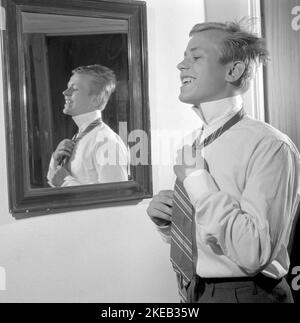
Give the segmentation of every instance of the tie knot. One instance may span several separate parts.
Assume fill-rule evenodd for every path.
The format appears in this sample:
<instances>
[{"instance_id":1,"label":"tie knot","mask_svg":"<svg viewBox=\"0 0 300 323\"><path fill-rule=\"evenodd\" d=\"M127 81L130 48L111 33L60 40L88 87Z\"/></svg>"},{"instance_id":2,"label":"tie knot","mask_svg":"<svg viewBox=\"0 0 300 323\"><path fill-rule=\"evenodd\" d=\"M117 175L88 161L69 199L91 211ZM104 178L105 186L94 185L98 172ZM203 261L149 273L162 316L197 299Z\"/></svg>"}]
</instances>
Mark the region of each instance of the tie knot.
<instances>
[{"instance_id":1,"label":"tie knot","mask_svg":"<svg viewBox=\"0 0 300 323\"><path fill-rule=\"evenodd\" d=\"M96 127L102 123L102 119L100 118L95 120L91 123L83 130L79 130L75 136L74 136L72 140L76 143L81 139L88 133L94 129Z\"/></svg>"},{"instance_id":2,"label":"tie knot","mask_svg":"<svg viewBox=\"0 0 300 323\"><path fill-rule=\"evenodd\" d=\"M74 143L78 142L84 135L84 131L80 131L76 133L72 140L73 140Z\"/></svg>"},{"instance_id":3,"label":"tie knot","mask_svg":"<svg viewBox=\"0 0 300 323\"><path fill-rule=\"evenodd\" d=\"M193 146L194 149L198 149L202 148L200 146L201 142L204 129L204 126L202 125L196 138L194 141Z\"/></svg>"}]
</instances>

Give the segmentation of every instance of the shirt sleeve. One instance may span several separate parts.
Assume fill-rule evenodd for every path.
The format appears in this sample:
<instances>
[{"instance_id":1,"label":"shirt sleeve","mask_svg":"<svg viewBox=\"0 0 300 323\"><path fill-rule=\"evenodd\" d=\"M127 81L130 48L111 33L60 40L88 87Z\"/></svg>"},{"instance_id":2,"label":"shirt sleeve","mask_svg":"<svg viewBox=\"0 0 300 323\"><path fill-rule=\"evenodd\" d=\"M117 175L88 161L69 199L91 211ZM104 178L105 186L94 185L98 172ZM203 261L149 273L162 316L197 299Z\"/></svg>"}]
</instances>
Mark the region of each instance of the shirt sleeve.
<instances>
[{"instance_id":1,"label":"shirt sleeve","mask_svg":"<svg viewBox=\"0 0 300 323\"><path fill-rule=\"evenodd\" d=\"M54 175L55 171L57 167L58 166L53 157L52 155L51 158L49 165L47 176L48 183L51 187L55 187L52 183L52 179Z\"/></svg>"},{"instance_id":2,"label":"shirt sleeve","mask_svg":"<svg viewBox=\"0 0 300 323\"><path fill-rule=\"evenodd\" d=\"M114 182L127 181L128 179L129 153L124 144L123 144L112 138L104 138L106 140L96 146L94 154L94 161L96 169L98 176L98 183L107 183Z\"/></svg>"},{"instance_id":3,"label":"shirt sleeve","mask_svg":"<svg viewBox=\"0 0 300 323\"><path fill-rule=\"evenodd\" d=\"M187 177L184 181L185 188L195 208L197 239L203 243L211 246L211 250L221 250L221 253L229 258L248 274L254 274L260 271L274 259L282 245L283 239L290 227L297 198L298 190L299 166L298 154L295 154L289 145L280 141L265 140L265 142L258 145L249 162L246 174L245 186L240 200L219 189L211 175L205 170L194 176Z\"/></svg>"}]
</instances>

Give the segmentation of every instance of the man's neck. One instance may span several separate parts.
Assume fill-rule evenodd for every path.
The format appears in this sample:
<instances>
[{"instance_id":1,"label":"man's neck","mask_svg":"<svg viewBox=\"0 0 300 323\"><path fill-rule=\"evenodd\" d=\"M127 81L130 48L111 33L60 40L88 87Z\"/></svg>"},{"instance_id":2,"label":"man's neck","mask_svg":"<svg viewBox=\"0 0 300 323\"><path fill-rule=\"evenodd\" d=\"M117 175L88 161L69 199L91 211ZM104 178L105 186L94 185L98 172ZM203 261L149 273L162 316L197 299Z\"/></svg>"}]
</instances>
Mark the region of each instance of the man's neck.
<instances>
[{"instance_id":1,"label":"man's neck","mask_svg":"<svg viewBox=\"0 0 300 323\"><path fill-rule=\"evenodd\" d=\"M238 96L228 97L223 99L202 103L201 103L199 107L194 106L193 108L194 110L204 123L204 127L208 127L231 114L235 113L241 109L243 105L243 100L241 95L236 95Z\"/></svg>"},{"instance_id":2,"label":"man's neck","mask_svg":"<svg viewBox=\"0 0 300 323\"><path fill-rule=\"evenodd\" d=\"M83 114L82 114L75 116L72 117L77 126L78 126L79 130L80 131L84 130L90 123L99 118L101 118L101 114L102 115L100 110L96 110L91 112L90 112Z\"/></svg>"}]
</instances>

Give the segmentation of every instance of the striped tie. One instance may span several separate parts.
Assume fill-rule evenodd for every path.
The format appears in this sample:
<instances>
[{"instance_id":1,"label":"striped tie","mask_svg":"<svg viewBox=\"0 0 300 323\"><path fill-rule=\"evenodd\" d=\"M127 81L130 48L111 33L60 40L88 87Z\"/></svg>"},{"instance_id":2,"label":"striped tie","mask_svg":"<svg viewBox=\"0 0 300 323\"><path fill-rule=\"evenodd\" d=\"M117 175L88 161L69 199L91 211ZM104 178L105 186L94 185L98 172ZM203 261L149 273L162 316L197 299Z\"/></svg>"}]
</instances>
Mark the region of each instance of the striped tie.
<instances>
[{"instance_id":1,"label":"striped tie","mask_svg":"<svg viewBox=\"0 0 300 323\"><path fill-rule=\"evenodd\" d=\"M195 272L194 266L195 262L192 258L196 256L195 244L193 241L194 238L192 232L195 227L194 222L195 219L194 214L194 208L190 201L182 182L177 178L175 183L174 192L172 217L171 234L171 253L170 257L173 268L176 273L178 282L179 292L181 298L185 303L187 300L187 295L186 291ZM200 132L192 147L198 149L203 131L203 126Z\"/></svg>"},{"instance_id":2,"label":"striped tie","mask_svg":"<svg viewBox=\"0 0 300 323\"><path fill-rule=\"evenodd\" d=\"M99 118L95 120L86 127L84 131L80 132L78 132L73 136L72 140L75 144L73 150L74 153L75 146L85 135L91 131L96 127L102 124L102 120L103 119ZM59 163L60 166L66 166L70 158L71 157L65 156Z\"/></svg>"},{"instance_id":3,"label":"striped tie","mask_svg":"<svg viewBox=\"0 0 300 323\"><path fill-rule=\"evenodd\" d=\"M196 274L197 252L195 229L195 211L193 206L190 201L182 182L177 178L174 189L171 231L171 250L170 259L177 276L179 291L182 301L186 302L189 301L187 290L191 283L192 279ZM242 119L244 115L244 110L242 109L222 126L206 138L200 144L203 129L198 137L193 144L193 148L200 150L211 143L220 136L227 130ZM209 170L206 161L205 162L205 169Z\"/></svg>"},{"instance_id":4,"label":"striped tie","mask_svg":"<svg viewBox=\"0 0 300 323\"><path fill-rule=\"evenodd\" d=\"M194 218L194 210L192 205L189 200L182 183L177 178L174 189L173 210L171 232L171 260L175 273L176 271L179 287L179 292L182 299L186 302L187 300L186 290L194 274L193 261L193 238L192 234Z\"/></svg>"}]
</instances>

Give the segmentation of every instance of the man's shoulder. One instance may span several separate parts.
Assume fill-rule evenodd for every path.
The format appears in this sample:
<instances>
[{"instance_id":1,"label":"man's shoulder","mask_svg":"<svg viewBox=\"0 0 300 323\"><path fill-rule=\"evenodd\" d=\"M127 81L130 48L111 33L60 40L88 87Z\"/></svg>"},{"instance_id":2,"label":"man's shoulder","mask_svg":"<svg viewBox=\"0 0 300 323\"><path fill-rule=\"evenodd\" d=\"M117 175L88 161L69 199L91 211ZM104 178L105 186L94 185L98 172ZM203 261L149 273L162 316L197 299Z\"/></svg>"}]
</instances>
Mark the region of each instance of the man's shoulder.
<instances>
[{"instance_id":1,"label":"man's shoulder","mask_svg":"<svg viewBox=\"0 0 300 323\"><path fill-rule=\"evenodd\" d=\"M242 137L246 136L250 141L256 142L267 141L271 143L277 143L279 144L284 143L289 146L294 146L293 142L288 136L288 135L282 132L278 129L267 123L259 120L257 120L248 115L246 115L241 122L237 130L241 132Z\"/></svg>"},{"instance_id":2,"label":"man's shoulder","mask_svg":"<svg viewBox=\"0 0 300 323\"><path fill-rule=\"evenodd\" d=\"M109 126L105 123L102 123L102 125L98 127L95 128L95 132L93 137L95 138L95 143L100 142L105 142L117 145L124 145L124 143L120 136Z\"/></svg>"}]
</instances>

